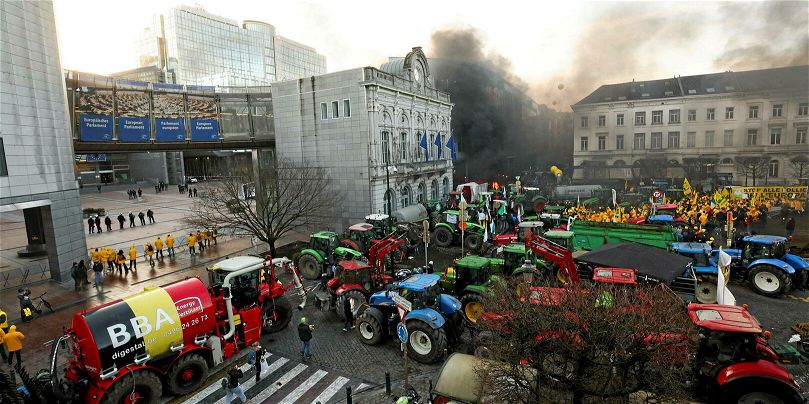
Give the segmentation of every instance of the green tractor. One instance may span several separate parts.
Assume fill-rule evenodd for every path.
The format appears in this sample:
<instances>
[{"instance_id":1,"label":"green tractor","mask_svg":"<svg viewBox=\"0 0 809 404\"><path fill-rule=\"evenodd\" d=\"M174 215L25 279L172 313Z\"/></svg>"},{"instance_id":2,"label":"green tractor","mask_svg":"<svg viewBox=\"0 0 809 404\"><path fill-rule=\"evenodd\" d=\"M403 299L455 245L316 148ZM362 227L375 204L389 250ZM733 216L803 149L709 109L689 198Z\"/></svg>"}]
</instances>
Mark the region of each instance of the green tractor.
<instances>
[{"instance_id":1,"label":"green tractor","mask_svg":"<svg viewBox=\"0 0 809 404\"><path fill-rule=\"evenodd\" d=\"M471 222L465 222L467 227L462 238L460 226L461 221L460 218L461 210L446 210L440 215L442 216L434 226L433 237L435 244L440 247L450 247L455 241L460 242L463 237L464 248L468 251L477 251L482 248L485 230L481 225Z\"/></svg>"},{"instance_id":2,"label":"green tractor","mask_svg":"<svg viewBox=\"0 0 809 404\"><path fill-rule=\"evenodd\" d=\"M353 249L340 246L340 242L337 234L329 231L320 231L310 235L309 245L300 252L297 261L297 265L303 277L310 280L317 279L324 273L329 265L345 260L357 260L362 257L362 253Z\"/></svg>"}]
</instances>

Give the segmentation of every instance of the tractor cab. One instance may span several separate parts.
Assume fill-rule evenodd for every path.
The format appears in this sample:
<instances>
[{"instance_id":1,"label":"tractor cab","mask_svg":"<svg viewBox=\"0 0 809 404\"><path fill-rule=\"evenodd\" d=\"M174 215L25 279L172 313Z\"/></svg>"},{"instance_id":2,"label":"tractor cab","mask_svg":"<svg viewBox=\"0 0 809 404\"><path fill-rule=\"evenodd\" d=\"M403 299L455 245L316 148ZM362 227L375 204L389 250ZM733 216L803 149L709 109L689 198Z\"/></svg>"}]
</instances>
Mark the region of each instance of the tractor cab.
<instances>
[{"instance_id":1,"label":"tractor cab","mask_svg":"<svg viewBox=\"0 0 809 404\"><path fill-rule=\"evenodd\" d=\"M320 231L312 234L310 237L310 243L309 247L314 250L323 253L327 257L332 255L339 245L337 234L329 231Z\"/></svg>"},{"instance_id":2,"label":"tractor cab","mask_svg":"<svg viewBox=\"0 0 809 404\"><path fill-rule=\"evenodd\" d=\"M372 240L376 238L376 233L373 231L375 227L370 223L358 223L347 228L347 239L343 243L358 251L367 253L368 250L372 244ZM347 242L349 240L352 242Z\"/></svg>"},{"instance_id":3,"label":"tractor cab","mask_svg":"<svg viewBox=\"0 0 809 404\"><path fill-rule=\"evenodd\" d=\"M484 285L489 281L491 274L490 258L469 255L456 260L454 267L449 267L444 275L446 283L447 289L454 287L455 294L460 296L467 286L474 285Z\"/></svg>"},{"instance_id":4,"label":"tractor cab","mask_svg":"<svg viewBox=\"0 0 809 404\"><path fill-rule=\"evenodd\" d=\"M416 274L397 284L397 294L411 302L413 311L420 309L429 308L438 310L442 290L439 282L440 276L432 274Z\"/></svg>"},{"instance_id":5,"label":"tractor cab","mask_svg":"<svg viewBox=\"0 0 809 404\"><path fill-rule=\"evenodd\" d=\"M458 209L460 202L462 198L462 194L460 192L456 191L450 191L448 197L447 203L445 205L446 209Z\"/></svg>"},{"instance_id":6,"label":"tractor cab","mask_svg":"<svg viewBox=\"0 0 809 404\"><path fill-rule=\"evenodd\" d=\"M354 260L348 261L340 261L337 265L337 271L334 277L328 282L328 286L335 290L342 285L359 285L367 291L375 290L374 284L374 280L372 276L372 267L366 262Z\"/></svg>"},{"instance_id":7,"label":"tractor cab","mask_svg":"<svg viewBox=\"0 0 809 404\"><path fill-rule=\"evenodd\" d=\"M507 276L511 275L516 269L522 266L528 257L524 243L514 243L503 247L503 264L502 273Z\"/></svg>"},{"instance_id":8,"label":"tractor cab","mask_svg":"<svg viewBox=\"0 0 809 404\"><path fill-rule=\"evenodd\" d=\"M693 266L698 274L706 271L715 272L715 266L710 262L710 257L712 249L710 245L706 243L682 242L672 243L671 248L672 252L688 257L693 259Z\"/></svg>"},{"instance_id":9,"label":"tractor cab","mask_svg":"<svg viewBox=\"0 0 809 404\"><path fill-rule=\"evenodd\" d=\"M543 237L553 242L558 245L567 249L572 249L574 232L565 230L550 230L544 233Z\"/></svg>"},{"instance_id":10,"label":"tractor cab","mask_svg":"<svg viewBox=\"0 0 809 404\"><path fill-rule=\"evenodd\" d=\"M752 236L747 236L743 238L742 260L742 264L746 266L758 259L772 258L777 259L781 259L786 253L786 237L766 235L754 235Z\"/></svg>"},{"instance_id":11,"label":"tractor cab","mask_svg":"<svg viewBox=\"0 0 809 404\"><path fill-rule=\"evenodd\" d=\"M393 226L392 221L389 215L385 214L372 214L365 217L366 223L373 225L373 229L376 234L376 239L383 239Z\"/></svg>"},{"instance_id":12,"label":"tractor cab","mask_svg":"<svg viewBox=\"0 0 809 404\"><path fill-rule=\"evenodd\" d=\"M688 309L688 315L704 337L700 338L695 364L701 376L714 377L719 370L730 364L744 362L755 363L759 358L759 349L770 350L763 338L763 331L760 324L754 316L749 313L746 306L733 306L713 304L689 304ZM765 345L759 347L760 342Z\"/></svg>"},{"instance_id":13,"label":"tractor cab","mask_svg":"<svg viewBox=\"0 0 809 404\"><path fill-rule=\"evenodd\" d=\"M519 230L518 239L523 240L527 238L529 233L537 236L542 235L542 230L545 224L541 221L524 221L519 223Z\"/></svg>"},{"instance_id":14,"label":"tractor cab","mask_svg":"<svg viewBox=\"0 0 809 404\"><path fill-rule=\"evenodd\" d=\"M232 296L232 304L238 310L258 302L258 296L259 296L261 271L264 267L264 259L258 257L248 256L241 256L230 258L220 262L208 269L209 286L212 296L224 295L228 292L223 291L222 287L225 277L231 273L252 266L256 266L256 270L231 278L230 296Z\"/></svg>"}]
</instances>

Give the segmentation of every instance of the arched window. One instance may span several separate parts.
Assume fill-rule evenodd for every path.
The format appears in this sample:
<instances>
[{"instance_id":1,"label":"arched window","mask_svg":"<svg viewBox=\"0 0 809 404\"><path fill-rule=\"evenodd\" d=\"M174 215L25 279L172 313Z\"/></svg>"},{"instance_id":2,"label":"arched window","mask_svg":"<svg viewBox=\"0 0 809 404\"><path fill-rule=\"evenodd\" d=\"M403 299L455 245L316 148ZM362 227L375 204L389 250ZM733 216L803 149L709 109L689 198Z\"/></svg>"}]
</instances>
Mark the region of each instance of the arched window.
<instances>
[{"instance_id":1,"label":"arched window","mask_svg":"<svg viewBox=\"0 0 809 404\"><path fill-rule=\"evenodd\" d=\"M400 204L403 208L411 205L412 198L412 192L410 186L406 186L402 189L400 199L401 203Z\"/></svg>"},{"instance_id":2,"label":"arched window","mask_svg":"<svg viewBox=\"0 0 809 404\"><path fill-rule=\"evenodd\" d=\"M381 144L382 164L386 165L390 164L390 133L386 130L381 131Z\"/></svg>"},{"instance_id":3,"label":"arched window","mask_svg":"<svg viewBox=\"0 0 809 404\"><path fill-rule=\"evenodd\" d=\"M777 160L771 160L769 164L769 177L775 177L775 178L779 177L779 161Z\"/></svg>"},{"instance_id":4,"label":"arched window","mask_svg":"<svg viewBox=\"0 0 809 404\"><path fill-rule=\"evenodd\" d=\"M432 183L431 184L431 199L434 200L438 200L439 198L439 184L437 179L433 179Z\"/></svg>"},{"instance_id":5,"label":"arched window","mask_svg":"<svg viewBox=\"0 0 809 404\"><path fill-rule=\"evenodd\" d=\"M734 164L733 159L731 158L725 158L721 160L720 164L723 165L730 165Z\"/></svg>"},{"instance_id":6,"label":"arched window","mask_svg":"<svg viewBox=\"0 0 809 404\"><path fill-rule=\"evenodd\" d=\"M612 164L616 167L621 167L626 166L626 164L624 160L617 160Z\"/></svg>"},{"instance_id":7,"label":"arched window","mask_svg":"<svg viewBox=\"0 0 809 404\"><path fill-rule=\"evenodd\" d=\"M449 179L445 177L442 182L442 198L446 199L448 196L450 191L449 187L450 189Z\"/></svg>"},{"instance_id":8,"label":"arched window","mask_svg":"<svg viewBox=\"0 0 809 404\"><path fill-rule=\"evenodd\" d=\"M384 195L384 208L385 214L386 214L390 215L392 211L396 209L395 202L395 198L394 194L392 190L387 190Z\"/></svg>"},{"instance_id":9,"label":"arched window","mask_svg":"<svg viewBox=\"0 0 809 404\"><path fill-rule=\"evenodd\" d=\"M422 182L418 184L416 199L417 197L417 202L421 203L426 202L427 198L427 191L426 186L424 182Z\"/></svg>"}]
</instances>

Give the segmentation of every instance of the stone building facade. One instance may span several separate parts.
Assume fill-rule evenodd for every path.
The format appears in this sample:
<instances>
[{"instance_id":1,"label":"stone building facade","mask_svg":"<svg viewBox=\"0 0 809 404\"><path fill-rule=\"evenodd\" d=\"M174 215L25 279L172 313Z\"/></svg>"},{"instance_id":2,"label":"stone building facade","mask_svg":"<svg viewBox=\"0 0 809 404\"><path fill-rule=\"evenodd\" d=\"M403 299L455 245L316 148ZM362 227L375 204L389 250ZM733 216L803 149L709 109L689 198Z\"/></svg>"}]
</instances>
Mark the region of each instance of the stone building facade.
<instances>
[{"instance_id":1,"label":"stone building facade","mask_svg":"<svg viewBox=\"0 0 809 404\"><path fill-rule=\"evenodd\" d=\"M69 280L71 263L85 258L87 254L77 182L74 173L74 157L64 80L60 63L53 8L51 1L22 2L0 0L0 122L0 211L11 214L21 214L25 219L28 238L28 252L46 252L51 276L55 280Z\"/></svg>"},{"instance_id":2,"label":"stone building facade","mask_svg":"<svg viewBox=\"0 0 809 404\"><path fill-rule=\"evenodd\" d=\"M338 209L337 230L362 220L367 214L393 210L422 201L441 198L451 190L453 169L450 150L447 146L450 136L450 122L453 105L448 94L435 89L425 55L420 48L414 48L406 57L393 59L379 68L365 67L273 84L272 90L276 135L276 149L279 157L312 162L326 168L336 188L342 191L344 202Z\"/></svg>"},{"instance_id":3,"label":"stone building facade","mask_svg":"<svg viewBox=\"0 0 809 404\"><path fill-rule=\"evenodd\" d=\"M756 185L792 184L797 180L794 161L809 156L807 133L809 126L809 66L788 67L738 72L729 72L647 81L638 81L602 86L573 106L574 114L574 178L588 181L605 179L678 178L688 176L689 180L715 178L738 184L752 184L751 172L745 173L739 162L755 158L766 159L757 176Z\"/></svg>"}]
</instances>

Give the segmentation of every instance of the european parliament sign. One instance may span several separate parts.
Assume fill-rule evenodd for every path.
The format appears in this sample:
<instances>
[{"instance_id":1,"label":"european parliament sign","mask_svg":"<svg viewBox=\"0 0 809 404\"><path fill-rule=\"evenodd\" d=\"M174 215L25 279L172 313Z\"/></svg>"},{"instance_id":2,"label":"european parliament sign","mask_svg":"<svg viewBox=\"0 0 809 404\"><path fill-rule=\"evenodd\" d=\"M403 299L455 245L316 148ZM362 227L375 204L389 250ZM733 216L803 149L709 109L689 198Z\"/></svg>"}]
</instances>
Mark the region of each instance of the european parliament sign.
<instances>
[{"instance_id":1,"label":"european parliament sign","mask_svg":"<svg viewBox=\"0 0 809 404\"><path fill-rule=\"evenodd\" d=\"M198 142L219 142L219 129L217 119L206 118L204 119L191 119L191 141Z\"/></svg>"},{"instance_id":2,"label":"european parliament sign","mask_svg":"<svg viewBox=\"0 0 809 404\"><path fill-rule=\"evenodd\" d=\"M183 118L156 118L155 121L156 128L155 135L156 142L181 142L185 141L185 123Z\"/></svg>"},{"instance_id":3,"label":"european parliament sign","mask_svg":"<svg viewBox=\"0 0 809 404\"><path fill-rule=\"evenodd\" d=\"M119 140L122 142L149 142L150 138L150 123L148 118L132 117L119 117L118 124L118 128Z\"/></svg>"},{"instance_id":4,"label":"european parliament sign","mask_svg":"<svg viewBox=\"0 0 809 404\"><path fill-rule=\"evenodd\" d=\"M113 129L112 116L108 115L85 114L81 114L79 123L80 127L80 141L97 142L111 141Z\"/></svg>"}]
</instances>

